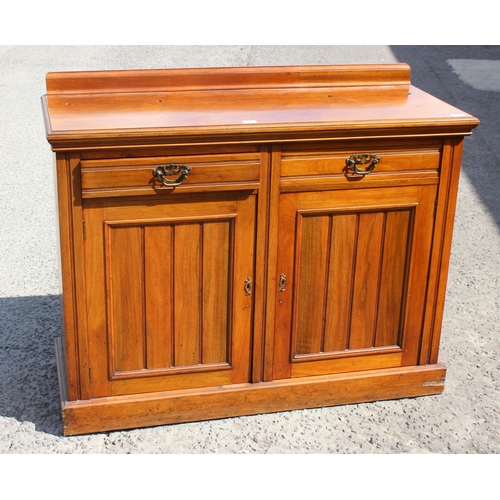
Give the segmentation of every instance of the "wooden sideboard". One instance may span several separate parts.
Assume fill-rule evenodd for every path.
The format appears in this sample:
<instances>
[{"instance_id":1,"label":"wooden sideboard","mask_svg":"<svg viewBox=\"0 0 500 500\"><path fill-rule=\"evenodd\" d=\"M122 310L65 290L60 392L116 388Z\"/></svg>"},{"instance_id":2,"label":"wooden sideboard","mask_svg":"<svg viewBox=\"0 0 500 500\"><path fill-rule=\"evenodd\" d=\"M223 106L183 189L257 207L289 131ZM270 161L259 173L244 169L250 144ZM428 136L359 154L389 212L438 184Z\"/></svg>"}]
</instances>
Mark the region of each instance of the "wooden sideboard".
<instances>
[{"instance_id":1,"label":"wooden sideboard","mask_svg":"<svg viewBox=\"0 0 500 500\"><path fill-rule=\"evenodd\" d=\"M220 68L48 73L46 94L42 99L48 140L55 154L60 235L64 335L56 344L64 435L68 435L387 399L438 394L444 389L445 367L437 360L463 141L479 120L412 86L407 64L375 65Z\"/></svg>"}]
</instances>

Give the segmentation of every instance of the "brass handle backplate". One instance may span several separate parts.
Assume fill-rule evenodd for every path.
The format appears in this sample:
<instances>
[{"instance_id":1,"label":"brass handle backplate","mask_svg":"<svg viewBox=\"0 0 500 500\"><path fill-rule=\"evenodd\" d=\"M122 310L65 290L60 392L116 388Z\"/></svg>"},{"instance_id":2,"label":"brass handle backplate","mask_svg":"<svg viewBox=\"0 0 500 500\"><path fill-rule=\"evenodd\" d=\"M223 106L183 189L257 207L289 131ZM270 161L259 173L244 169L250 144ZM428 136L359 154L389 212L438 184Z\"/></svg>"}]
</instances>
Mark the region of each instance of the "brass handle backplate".
<instances>
[{"instance_id":1,"label":"brass handle backplate","mask_svg":"<svg viewBox=\"0 0 500 500\"><path fill-rule=\"evenodd\" d=\"M244 290L245 288L245 294L247 295L251 295L252 283L252 281L250 277L248 277L245 281Z\"/></svg>"},{"instance_id":2,"label":"brass handle backplate","mask_svg":"<svg viewBox=\"0 0 500 500\"><path fill-rule=\"evenodd\" d=\"M286 279L287 279L285 274L283 272L280 276L279 281L279 286L278 290L279 292L283 292L285 291Z\"/></svg>"},{"instance_id":3,"label":"brass handle backplate","mask_svg":"<svg viewBox=\"0 0 500 500\"><path fill-rule=\"evenodd\" d=\"M170 164L168 165L159 165L154 169L152 171L153 176L164 185L169 187L173 187L178 186L186 179L188 175L192 168L185 165L179 164ZM180 174L175 180L170 180L165 177Z\"/></svg>"},{"instance_id":4,"label":"brass handle backplate","mask_svg":"<svg viewBox=\"0 0 500 500\"><path fill-rule=\"evenodd\" d=\"M346 160L347 168L355 173L359 175L365 175L373 171L380 160L379 156L372 154L353 154ZM358 167L358 165L364 165L369 163L369 166L363 169Z\"/></svg>"}]
</instances>

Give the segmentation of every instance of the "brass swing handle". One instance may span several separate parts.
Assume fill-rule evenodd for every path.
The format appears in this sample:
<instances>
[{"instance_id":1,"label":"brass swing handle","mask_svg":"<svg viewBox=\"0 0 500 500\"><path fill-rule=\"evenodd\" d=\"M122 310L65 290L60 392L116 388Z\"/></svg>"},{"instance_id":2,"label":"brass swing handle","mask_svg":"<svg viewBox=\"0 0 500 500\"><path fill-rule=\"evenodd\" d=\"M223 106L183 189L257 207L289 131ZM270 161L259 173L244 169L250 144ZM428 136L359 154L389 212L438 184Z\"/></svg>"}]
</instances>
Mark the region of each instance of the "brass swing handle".
<instances>
[{"instance_id":1,"label":"brass swing handle","mask_svg":"<svg viewBox=\"0 0 500 500\"><path fill-rule=\"evenodd\" d=\"M170 164L168 165L159 165L154 169L152 171L153 176L164 185L171 187L179 186L186 179L188 175L192 168L185 165L179 164ZM180 174L175 180L170 180L165 177Z\"/></svg>"},{"instance_id":2,"label":"brass swing handle","mask_svg":"<svg viewBox=\"0 0 500 500\"><path fill-rule=\"evenodd\" d=\"M347 168L355 172L355 173L363 176L373 171L380 160L379 156L371 154L353 154L346 160ZM364 169L358 168L358 165L364 165L368 163L370 163L370 165Z\"/></svg>"}]
</instances>

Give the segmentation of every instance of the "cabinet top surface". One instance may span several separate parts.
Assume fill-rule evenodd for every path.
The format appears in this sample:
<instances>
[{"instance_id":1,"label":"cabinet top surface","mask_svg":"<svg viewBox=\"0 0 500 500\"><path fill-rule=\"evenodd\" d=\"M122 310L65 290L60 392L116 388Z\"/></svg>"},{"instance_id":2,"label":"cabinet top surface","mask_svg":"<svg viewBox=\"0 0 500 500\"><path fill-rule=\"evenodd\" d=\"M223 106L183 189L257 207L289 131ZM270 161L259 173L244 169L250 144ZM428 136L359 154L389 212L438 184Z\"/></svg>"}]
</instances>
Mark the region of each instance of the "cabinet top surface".
<instances>
[{"instance_id":1,"label":"cabinet top surface","mask_svg":"<svg viewBox=\"0 0 500 500\"><path fill-rule=\"evenodd\" d=\"M391 131L411 128L415 134L431 134L439 127L442 132L466 135L479 123L476 118L412 86L410 82L410 68L405 64L383 65L211 68L125 71L48 73L47 78L47 94L42 98L48 141L54 146L69 144L76 148L78 143L140 141L146 138L162 138L167 141L189 136L204 137L212 141L223 136L256 137L273 134L276 139L295 133L322 133L343 134L378 130L390 135Z\"/></svg>"}]
</instances>

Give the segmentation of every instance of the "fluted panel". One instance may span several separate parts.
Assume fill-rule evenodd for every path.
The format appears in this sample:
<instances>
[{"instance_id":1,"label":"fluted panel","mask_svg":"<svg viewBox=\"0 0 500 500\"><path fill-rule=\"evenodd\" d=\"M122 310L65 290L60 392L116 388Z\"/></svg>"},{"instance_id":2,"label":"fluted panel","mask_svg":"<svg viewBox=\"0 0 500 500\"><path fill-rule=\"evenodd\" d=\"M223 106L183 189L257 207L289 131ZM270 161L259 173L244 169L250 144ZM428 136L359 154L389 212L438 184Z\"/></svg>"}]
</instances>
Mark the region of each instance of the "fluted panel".
<instances>
[{"instance_id":1,"label":"fluted panel","mask_svg":"<svg viewBox=\"0 0 500 500\"><path fill-rule=\"evenodd\" d=\"M230 269L233 256L233 221L222 219L215 221L175 222L167 224L115 225L108 230L106 243L108 276L107 281L111 359L114 372L131 371L196 366L204 364L227 363L229 359L229 341L231 333L231 320L229 316L232 298Z\"/></svg>"},{"instance_id":2,"label":"fluted panel","mask_svg":"<svg viewBox=\"0 0 500 500\"><path fill-rule=\"evenodd\" d=\"M410 228L412 221L411 209L349 213L303 213L299 215L297 237L294 331L294 355L306 355L399 345L408 269Z\"/></svg>"}]
</instances>

